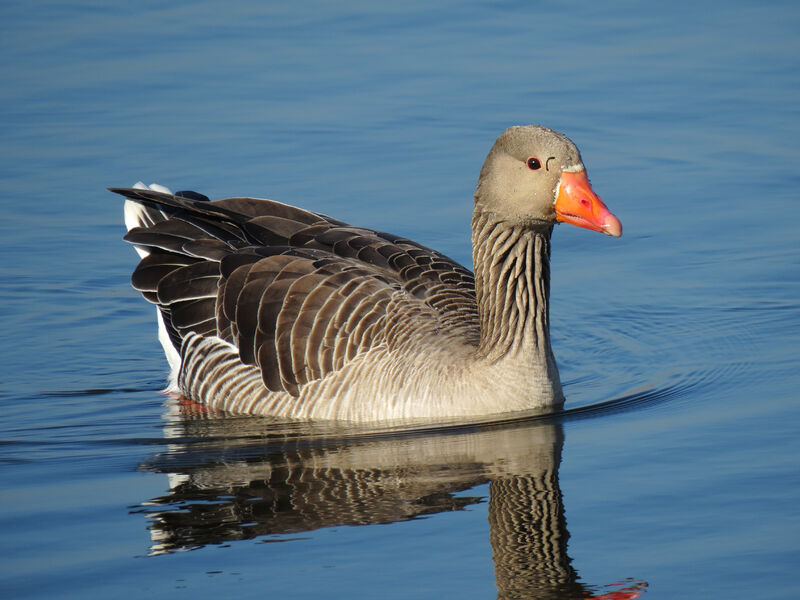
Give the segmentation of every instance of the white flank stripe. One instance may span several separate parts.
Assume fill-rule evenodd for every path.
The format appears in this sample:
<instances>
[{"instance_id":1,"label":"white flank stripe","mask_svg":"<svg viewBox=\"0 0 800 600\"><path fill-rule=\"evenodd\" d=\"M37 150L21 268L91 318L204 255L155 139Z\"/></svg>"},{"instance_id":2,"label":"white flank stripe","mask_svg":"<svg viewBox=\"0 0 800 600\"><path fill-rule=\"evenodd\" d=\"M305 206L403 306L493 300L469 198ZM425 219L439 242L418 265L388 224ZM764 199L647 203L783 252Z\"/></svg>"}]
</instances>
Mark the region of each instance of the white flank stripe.
<instances>
[{"instance_id":1,"label":"white flank stripe","mask_svg":"<svg viewBox=\"0 0 800 600\"><path fill-rule=\"evenodd\" d=\"M163 318L159 309L156 308L158 325L158 338L163 348L170 367L170 371L167 390L165 391L174 392L178 392L178 375L180 371L181 363L181 358L178 352L170 340Z\"/></svg>"}]
</instances>

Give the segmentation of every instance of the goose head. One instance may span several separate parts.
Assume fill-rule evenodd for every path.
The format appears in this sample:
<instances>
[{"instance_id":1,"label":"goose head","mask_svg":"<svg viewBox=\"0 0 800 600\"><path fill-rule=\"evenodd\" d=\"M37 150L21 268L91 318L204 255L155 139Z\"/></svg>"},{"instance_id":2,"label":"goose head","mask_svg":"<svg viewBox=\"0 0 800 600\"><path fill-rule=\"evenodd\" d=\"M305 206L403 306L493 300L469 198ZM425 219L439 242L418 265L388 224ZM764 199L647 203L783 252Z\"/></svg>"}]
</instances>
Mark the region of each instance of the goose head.
<instances>
[{"instance_id":1,"label":"goose head","mask_svg":"<svg viewBox=\"0 0 800 600\"><path fill-rule=\"evenodd\" d=\"M612 214L591 188L579 151L571 140L559 132L537 125L510 127L498 138L488 155L481 171L475 196L476 210L491 213L498 220L513 226L531 227L552 225L558 222L564 222L617 237L621 236L622 228L620 221Z\"/></svg>"}]
</instances>

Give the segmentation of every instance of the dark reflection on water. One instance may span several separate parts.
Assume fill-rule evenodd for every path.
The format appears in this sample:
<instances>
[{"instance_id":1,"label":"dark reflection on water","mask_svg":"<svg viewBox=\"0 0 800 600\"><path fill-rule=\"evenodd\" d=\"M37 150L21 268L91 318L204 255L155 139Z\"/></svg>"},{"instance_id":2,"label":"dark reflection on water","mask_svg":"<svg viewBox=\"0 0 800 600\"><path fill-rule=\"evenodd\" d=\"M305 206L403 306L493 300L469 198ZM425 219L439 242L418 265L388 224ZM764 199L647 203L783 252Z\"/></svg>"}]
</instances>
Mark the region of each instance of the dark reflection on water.
<instances>
[{"instance_id":1,"label":"dark reflection on water","mask_svg":"<svg viewBox=\"0 0 800 600\"><path fill-rule=\"evenodd\" d=\"M264 536L266 541L294 539L299 534L325 527L390 523L464 508L485 501L481 496L459 493L488 482L490 539L499 598L601 598L630 599L639 597L647 583L629 579L604 588L582 584L567 552L568 533L558 475L564 438L561 422L552 418L530 418L509 422L423 430L373 430L210 414L198 410L196 405L180 404L171 416L166 435L173 440L168 451L154 456L140 468L169 475L170 491L133 509L149 517L152 542L150 554L157 555Z\"/></svg>"}]
</instances>

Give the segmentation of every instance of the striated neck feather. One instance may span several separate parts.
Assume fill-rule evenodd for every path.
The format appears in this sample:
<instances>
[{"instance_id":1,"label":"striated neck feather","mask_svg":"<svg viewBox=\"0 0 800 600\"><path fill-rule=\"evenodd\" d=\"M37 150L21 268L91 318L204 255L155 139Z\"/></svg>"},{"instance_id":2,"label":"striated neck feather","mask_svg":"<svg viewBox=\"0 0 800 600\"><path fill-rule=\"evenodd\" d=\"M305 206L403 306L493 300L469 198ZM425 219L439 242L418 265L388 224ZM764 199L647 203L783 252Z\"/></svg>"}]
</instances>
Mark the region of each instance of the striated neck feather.
<instances>
[{"instance_id":1,"label":"striated neck feather","mask_svg":"<svg viewBox=\"0 0 800 600\"><path fill-rule=\"evenodd\" d=\"M514 225L498 220L494 214L476 208L472 219L473 257L481 336L478 354L493 361L520 352L533 354L532 358L555 364L550 344L549 329L550 237L553 225Z\"/></svg>"}]
</instances>

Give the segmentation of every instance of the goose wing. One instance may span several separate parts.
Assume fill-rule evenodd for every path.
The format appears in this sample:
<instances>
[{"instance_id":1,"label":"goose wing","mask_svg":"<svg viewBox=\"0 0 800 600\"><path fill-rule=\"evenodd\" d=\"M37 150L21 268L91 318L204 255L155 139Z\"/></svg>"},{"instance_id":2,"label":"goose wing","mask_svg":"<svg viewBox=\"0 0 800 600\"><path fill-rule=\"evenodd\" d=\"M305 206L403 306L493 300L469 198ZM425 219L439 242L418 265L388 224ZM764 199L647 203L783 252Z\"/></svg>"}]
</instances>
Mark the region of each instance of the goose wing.
<instances>
[{"instance_id":1,"label":"goose wing","mask_svg":"<svg viewBox=\"0 0 800 600\"><path fill-rule=\"evenodd\" d=\"M145 207L136 226L124 237L145 255L132 275L133 286L160 308L172 344L180 351L182 340L190 331L205 336L216 336L237 348L242 363L259 366L266 389L298 395L300 386L338 370L360 353L378 344L394 345L399 337L427 325L476 346L479 332L473 277L469 271L448 257L404 238L369 229L354 227L335 219L270 200L234 197L212 202L193 192L179 192L175 195L150 190L114 188L115 192Z\"/></svg>"}]
</instances>

